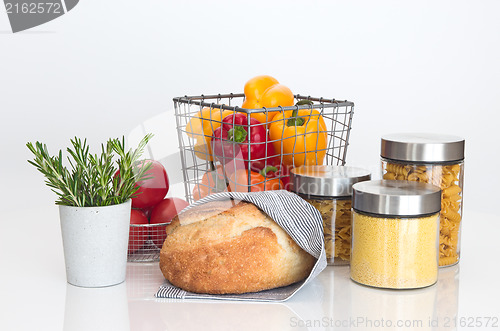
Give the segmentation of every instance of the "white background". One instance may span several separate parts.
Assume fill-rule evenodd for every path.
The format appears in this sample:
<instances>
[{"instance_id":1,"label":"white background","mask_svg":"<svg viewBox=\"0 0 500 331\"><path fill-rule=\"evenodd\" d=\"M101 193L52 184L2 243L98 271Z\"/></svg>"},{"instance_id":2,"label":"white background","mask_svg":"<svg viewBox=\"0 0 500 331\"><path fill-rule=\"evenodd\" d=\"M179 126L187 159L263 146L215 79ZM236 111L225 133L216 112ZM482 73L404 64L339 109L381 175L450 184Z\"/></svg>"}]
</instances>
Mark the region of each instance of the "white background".
<instances>
[{"instance_id":1,"label":"white background","mask_svg":"<svg viewBox=\"0 0 500 331\"><path fill-rule=\"evenodd\" d=\"M100 1L84 0L72 11L58 19L23 33L11 34L6 14L0 13L0 85L2 181L17 194L2 189L7 206L18 208L30 204L47 204L54 198L50 195L31 197L27 192L39 189L43 179L25 162L30 156L25 146L26 141L43 141L53 152L66 147L71 136L87 137L94 147L110 137L127 136L133 128L155 116L165 113L172 119L157 136L166 134L175 140L172 98L177 96L232 92L241 92L247 79L259 74L272 74L296 93L352 100L356 106L348 157L348 164L378 169L380 135L395 132L438 132L466 137L465 208L494 210L496 196L488 191L500 184L499 177L492 174L499 161L497 123L500 106L500 22L496 16L500 10L499 1L375 1L337 2L333 1L279 1L226 2L216 1Z\"/></svg>"},{"instance_id":2,"label":"white background","mask_svg":"<svg viewBox=\"0 0 500 331\"><path fill-rule=\"evenodd\" d=\"M73 136L86 137L94 147L111 137L126 136L139 125L154 118L166 119L155 132L155 146L164 146L166 155L177 150L172 98L178 96L242 91L247 79L260 74L271 74L296 93L350 100L356 104L347 162L378 171L380 135L396 132L433 132L464 136L466 140L464 211L464 233L472 226L487 231L490 223L500 221L497 217L468 219L468 210L496 215L500 182L496 169L499 163L500 61L500 1L248 1L168 1L82 0L72 11L56 20L22 33L12 34L6 14L0 11L0 108L1 196L0 255L2 263L2 292L32 273L52 279L57 287L64 275L57 209L53 204L55 197L43 183L43 177L25 161L31 157L24 144L29 141L43 141L54 152L66 147ZM500 253L498 241L487 244L493 257ZM178 164L166 167L172 177L179 176ZM11 307L6 313L21 319L23 313ZM11 294L12 307L24 300Z\"/></svg>"}]
</instances>

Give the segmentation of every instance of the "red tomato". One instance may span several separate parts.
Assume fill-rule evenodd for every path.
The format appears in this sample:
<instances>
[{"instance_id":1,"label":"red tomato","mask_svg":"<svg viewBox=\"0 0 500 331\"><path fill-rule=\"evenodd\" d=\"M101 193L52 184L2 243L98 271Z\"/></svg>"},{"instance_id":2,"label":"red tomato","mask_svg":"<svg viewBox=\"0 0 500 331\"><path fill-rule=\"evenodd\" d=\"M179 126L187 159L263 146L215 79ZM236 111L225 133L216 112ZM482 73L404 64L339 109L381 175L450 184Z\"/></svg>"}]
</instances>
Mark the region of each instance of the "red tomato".
<instances>
[{"instance_id":1,"label":"red tomato","mask_svg":"<svg viewBox=\"0 0 500 331\"><path fill-rule=\"evenodd\" d=\"M150 224L166 223L170 223L175 216L183 209L189 205L185 200L178 198L167 198L157 204L153 209L151 213L150 220ZM161 248L167 236L166 231L166 225L162 226L155 226L150 229L150 237L151 239L157 247Z\"/></svg>"},{"instance_id":2,"label":"red tomato","mask_svg":"<svg viewBox=\"0 0 500 331\"><path fill-rule=\"evenodd\" d=\"M151 214L152 211L154 207L153 205L152 207L150 207L142 209L141 210L148 219L149 221Z\"/></svg>"},{"instance_id":3,"label":"red tomato","mask_svg":"<svg viewBox=\"0 0 500 331\"><path fill-rule=\"evenodd\" d=\"M140 187L136 193L136 197L132 199L132 207L144 209L155 205L161 201L166 195L169 189L169 180L165 169L160 162L153 160L147 160L145 161L152 164L151 168L147 171L146 176L150 178L143 181L139 181L135 184Z\"/></svg>"},{"instance_id":4,"label":"red tomato","mask_svg":"<svg viewBox=\"0 0 500 331\"><path fill-rule=\"evenodd\" d=\"M148 237L148 232L147 227L142 227L130 226L129 236L128 253L132 253L138 250L143 247ZM148 219L142 211L135 209L131 209L131 217L130 224L137 225L148 224Z\"/></svg>"}]
</instances>

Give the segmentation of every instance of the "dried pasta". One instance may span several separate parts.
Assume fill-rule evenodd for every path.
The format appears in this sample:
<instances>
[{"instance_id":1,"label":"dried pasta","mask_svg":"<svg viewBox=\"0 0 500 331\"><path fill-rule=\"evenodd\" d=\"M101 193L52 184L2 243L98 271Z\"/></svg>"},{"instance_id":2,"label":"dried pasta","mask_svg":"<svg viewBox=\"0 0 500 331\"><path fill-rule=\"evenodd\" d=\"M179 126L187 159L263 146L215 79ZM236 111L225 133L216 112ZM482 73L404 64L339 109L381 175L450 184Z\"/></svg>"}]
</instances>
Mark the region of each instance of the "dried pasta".
<instances>
[{"instance_id":1,"label":"dried pasta","mask_svg":"<svg viewBox=\"0 0 500 331\"><path fill-rule=\"evenodd\" d=\"M439 262L440 266L450 265L458 262L459 256L459 249L458 244L461 219L461 211L462 189L460 186L461 164L443 165L412 165L388 162L385 165L383 179L389 179L415 181L419 182L430 183L441 188L442 194L440 219Z\"/></svg>"},{"instance_id":2,"label":"dried pasta","mask_svg":"<svg viewBox=\"0 0 500 331\"><path fill-rule=\"evenodd\" d=\"M453 264L457 262L458 262L458 256L456 255L452 256L446 257L440 257L439 262L439 266L444 266Z\"/></svg>"},{"instance_id":3,"label":"dried pasta","mask_svg":"<svg viewBox=\"0 0 500 331\"><path fill-rule=\"evenodd\" d=\"M321 213L323 220L323 224L326 256L328 264L348 264L350 259L351 241L351 200L348 199L344 200L336 199L338 200L327 200L305 199L310 203Z\"/></svg>"},{"instance_id":4,"label":"dried pasta","mask_svg":"<svg viewBox=\"0 0 500 331\"><path fill-rule=\"evenodd\" d=\"M411 168L407 166L405 166L398 164L387 164L387 166L386 168L388 173L392 173L396 175L396 176L399 175L408 176L409 172Z\"/></svg>"}]
</instances>

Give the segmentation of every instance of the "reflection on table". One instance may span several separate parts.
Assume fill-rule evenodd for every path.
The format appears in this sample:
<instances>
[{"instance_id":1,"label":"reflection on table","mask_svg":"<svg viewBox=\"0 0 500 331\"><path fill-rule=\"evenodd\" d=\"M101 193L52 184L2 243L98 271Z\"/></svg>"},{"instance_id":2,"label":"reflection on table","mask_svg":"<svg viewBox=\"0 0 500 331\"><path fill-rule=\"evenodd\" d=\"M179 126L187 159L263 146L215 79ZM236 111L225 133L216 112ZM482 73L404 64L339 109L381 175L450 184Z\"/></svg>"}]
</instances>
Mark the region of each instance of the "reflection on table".
<instances>
[{"instance_id":1,"label":"reflection on table","mask_svg":"<svg viewBox=\"0 0 500 331\"><path fill-rule=\"evenodd\" d=\"M67 284L64 326L64 330L211 330L339 330L381 328L390 329L447 330L455 330L453 320L458 314L459 265L440 269L437 284L423 289L407 290L393 290L373 288L357 284L349 279L349 266L328 267L313 281L307 285L289 300L283 303L258 303L197 300L179 300L157 299L153 296L164 280L157 263L128 263L126 282L112 287L88 289Z\"/></svg>"}]
</instances>

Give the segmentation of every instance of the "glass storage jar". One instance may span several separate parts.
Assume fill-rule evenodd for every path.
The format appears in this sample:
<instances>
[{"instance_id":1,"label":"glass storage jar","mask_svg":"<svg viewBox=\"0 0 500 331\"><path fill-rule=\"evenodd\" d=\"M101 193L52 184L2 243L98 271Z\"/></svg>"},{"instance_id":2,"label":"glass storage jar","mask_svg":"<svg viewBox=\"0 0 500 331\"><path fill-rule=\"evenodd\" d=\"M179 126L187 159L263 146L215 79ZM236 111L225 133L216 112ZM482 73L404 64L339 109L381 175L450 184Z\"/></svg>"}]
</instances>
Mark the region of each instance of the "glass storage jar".
<instances>
[{"instance_id":1,"label":"glass storage jar","mask_svg":"<svg viewBox=\"0 0 500 331\"><path fill-rule=\"evenodd\" d=\"M366 181L371 179L371 174L366 170L354 167L325 165L317 165L315 166L302 166L291 170L290 174L292 190L311 204L320 212L323 219L323 225L326 254L328 265L348 265L350 259L351 237L351 213L352 185L357 182Z\"/></svg>"},{"instance_id":2,"label":"glass storage jar","mask_svg":"<svg viewBox=\"0 0 500 331\"><path fill-rule=\"evenodd\" d=\"M432 285L437 281L438 271L438 232L440 204L440 189L434 185L421 183L390 180L377 180L353 184L353 206L351 260L350 273L351 279L359 283L375 287L400 289L419 288Z\"/></svg>"},{"instance_id":3,"label":"glass storage jar","mask_svg":"<svg viewBox=\"0 0 500 331\"><path fill-rule=\"evenodd\" d=\"M392 179L430 183L441 188L442 192L440 223L439 266L448 266L458 263L460 256L460 238L462 214L462 202L465 139L459 137L434 134L394 134L383 136L381 140L381 175L383 179Z\"/></svg>"}]
</instances>

